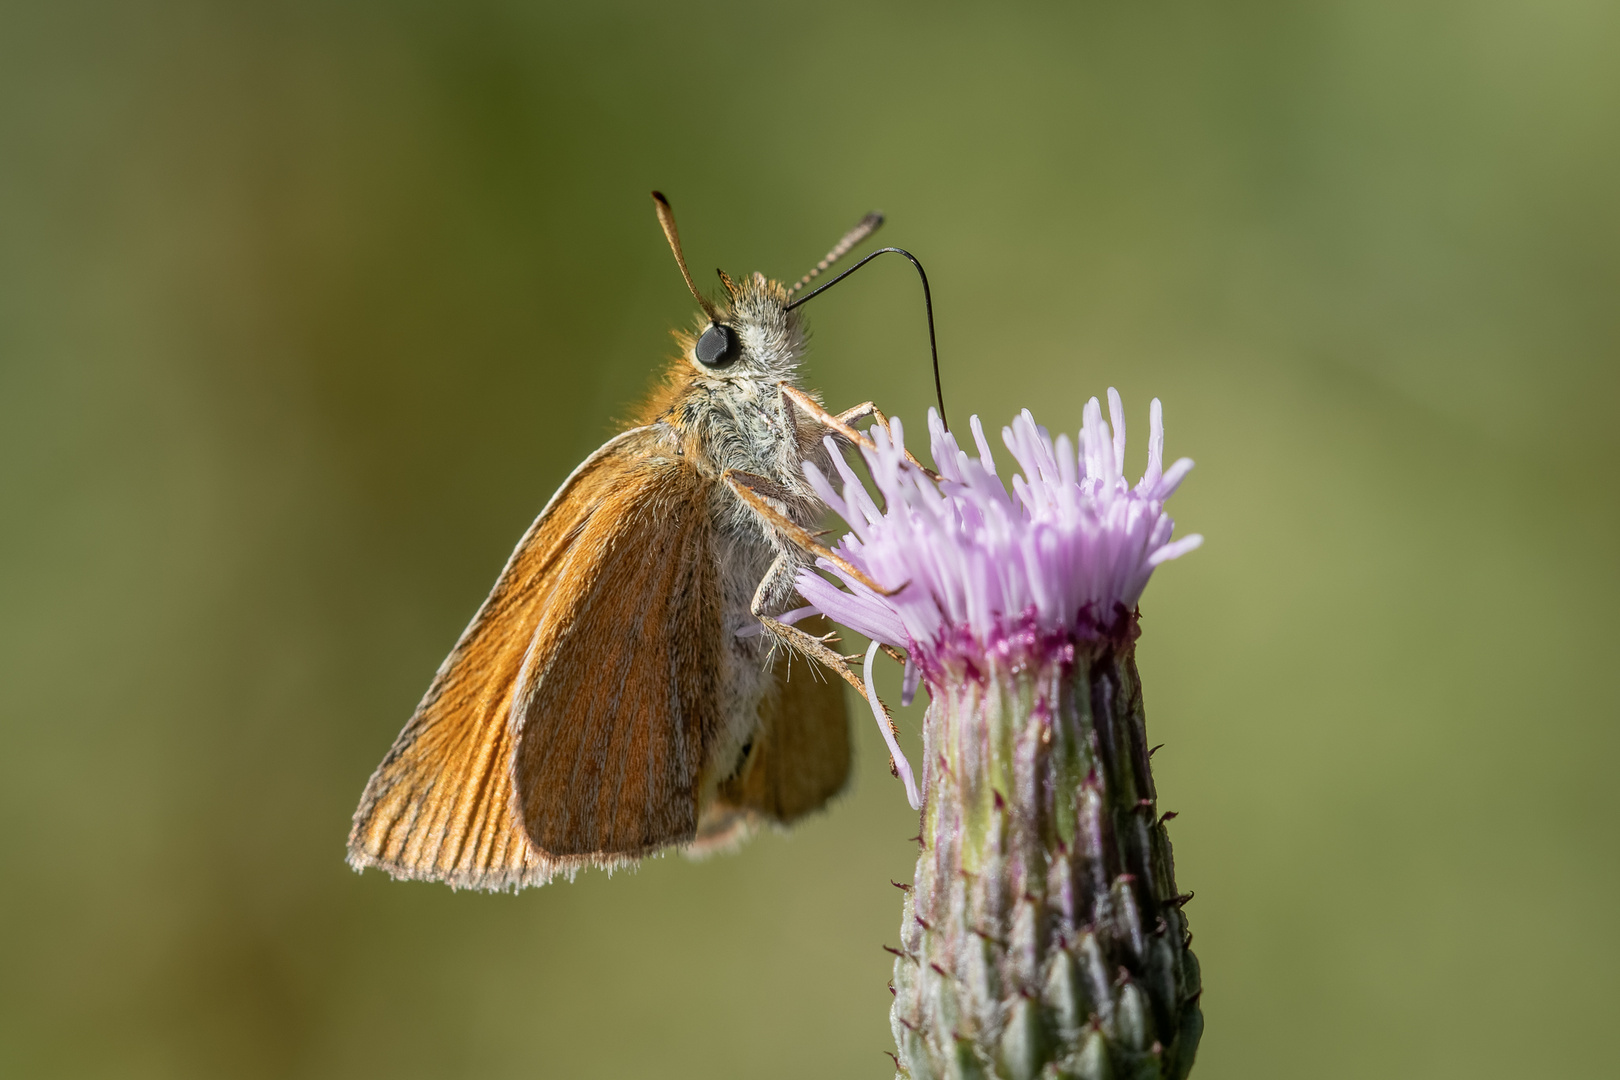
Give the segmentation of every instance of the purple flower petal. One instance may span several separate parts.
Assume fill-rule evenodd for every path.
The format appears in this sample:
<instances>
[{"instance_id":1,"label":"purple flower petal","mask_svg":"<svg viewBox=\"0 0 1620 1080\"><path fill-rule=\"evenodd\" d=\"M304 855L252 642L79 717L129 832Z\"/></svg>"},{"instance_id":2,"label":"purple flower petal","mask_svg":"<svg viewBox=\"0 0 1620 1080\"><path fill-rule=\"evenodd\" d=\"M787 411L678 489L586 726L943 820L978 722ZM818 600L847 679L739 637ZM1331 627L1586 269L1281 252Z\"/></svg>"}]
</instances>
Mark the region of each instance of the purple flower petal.
<instances>
[{"instance_id":1,"label":"purple flower petal","mask_svg":"<svg viewBox=\"0 0 1620 1080\"><path fill-rule=\"evenodd\" d=\"M1078 440L1053 436L1025 409L1001 434L1020 471L1003 484L978 416L969 423L978 457L966 453L930 410L928 425L932 454L942 480L937 485L904 459L904 427L898 419L871 429L874 448L863 452L883 509L841 456L833 455L844 489L836 494L829 479L807 464L805 473L817 492L853 529L837 544L838 555L884 586L906 585L892 596L880 596L825 561L820 565L844 584L842 589L809 570L799 575L800 595L831 617L873 639L908 649L915 669L933 684L947 659L1007 650L1016 642L1063 642L1121 631L1156 566L1195 548L1200 537L1170 540L1174 525L1162 505L1192 466L1185 458L1164 470L1162 408L1156 398L1150 408L1148 467L1133 490L1122 477L1126 428L1118 392L1108 391L1109 421L1095 397L1086 404Z\"/></svg>"}]
</instances>

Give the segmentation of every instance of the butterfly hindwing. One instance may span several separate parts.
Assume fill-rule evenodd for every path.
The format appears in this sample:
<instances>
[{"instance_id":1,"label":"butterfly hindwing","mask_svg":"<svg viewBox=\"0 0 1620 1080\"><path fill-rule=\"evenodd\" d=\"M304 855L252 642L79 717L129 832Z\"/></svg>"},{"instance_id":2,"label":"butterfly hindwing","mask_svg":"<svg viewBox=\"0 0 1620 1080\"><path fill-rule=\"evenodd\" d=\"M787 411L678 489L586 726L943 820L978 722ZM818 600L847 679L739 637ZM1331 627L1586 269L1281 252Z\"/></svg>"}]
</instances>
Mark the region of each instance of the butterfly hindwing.
<instances>
[{"instance_id":1,"label":"butterfly hindwing","mask_svg":"<svg viewBox=\"0 0 1620 1080\"><path fill-rule=\"evenodd\" d=\"M763 821L786 826L822 806L847 786L852 758L844 684L801 657L780 652L773 666L773 686L759 705L760 724L750 748L734 774L720 784L712 803L706 807L699 827L699 849L725 849ZM822 616L798 624L818 636L832 628Z\"/></svg>"}]
</instances>

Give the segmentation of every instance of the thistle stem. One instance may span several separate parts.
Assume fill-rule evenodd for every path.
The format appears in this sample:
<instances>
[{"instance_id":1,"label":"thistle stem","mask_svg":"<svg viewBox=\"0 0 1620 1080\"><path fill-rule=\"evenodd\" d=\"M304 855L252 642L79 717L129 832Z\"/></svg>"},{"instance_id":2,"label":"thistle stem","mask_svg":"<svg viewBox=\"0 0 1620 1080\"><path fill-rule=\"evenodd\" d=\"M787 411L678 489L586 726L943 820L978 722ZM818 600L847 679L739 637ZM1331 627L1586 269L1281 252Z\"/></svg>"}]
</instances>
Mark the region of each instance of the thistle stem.
<instances>
[{"instance_id":1,"label":"thistle stem","mask_svg":"<svg viewBox=\"0 0 1620 1080\"><path fill-rule=\"evenodd\" d=\"M1170 843L1157 809L1133 641L1117 639L1064 646L1046 663L1012 666L992 655L981 668L962 663L930 683L935 697L924 725L922 844L913 888L906 893L891 1020L903 1078L1179 1080L1190 1071L1202 1028L1199 973L1174 880Z\"/></svg>"}]
</instances>

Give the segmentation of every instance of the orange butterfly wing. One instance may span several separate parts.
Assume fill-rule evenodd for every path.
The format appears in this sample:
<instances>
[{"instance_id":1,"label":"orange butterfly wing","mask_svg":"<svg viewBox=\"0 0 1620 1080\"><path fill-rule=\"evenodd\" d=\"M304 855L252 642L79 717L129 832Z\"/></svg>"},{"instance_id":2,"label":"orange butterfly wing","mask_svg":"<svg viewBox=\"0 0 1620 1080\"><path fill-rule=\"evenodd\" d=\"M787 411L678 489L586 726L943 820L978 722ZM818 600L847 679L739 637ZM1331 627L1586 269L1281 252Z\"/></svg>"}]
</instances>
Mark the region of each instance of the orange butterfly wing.
<instances>
[{"instance_id":1,"label":"orange butterfly wing","mask_svg":"<svg viewBox=\"0 0 1620 1080\"><path fill-rule=\"evenodd\" d=\"M351 866L378 866L397 877L442 880L453 886L498 889L538 884L588 864L609 865L692 835L704 723L714 715L713 658L695 670L674 668L718 647L720 624L707 541L706 483L681 457L674 441L650 427L631 430L610 441L575 470L522 539L489 596L436 675L425 697L366 787L348 842ZM658 638L660 619L677 619L678 650L648 650ZM612 761L621 765L613 793L603 788Z\"/></svg>"},{"instance_id":2,"label":"orange butterfly wing","mask_svg":"<svg viewBox=\"0 0 1620 1080\"><path fill-rule=\"evenodd\" d=\"M775 659L773 686L759 706L760 723L751 749L735 774L720 783L713 802L704 808L694 849L699 853L724 849L735 844L762 821L785 826L821 807L848 784L852 758L847 707L843 683L800 656L781 654ZM833 629L824 617L818 616L798 624L811 633L819 635Z\"/></svg>"},{"instance_id":3,"label":"orange butterfly wing","mask_svg":"<svg viewBox=\"0 0 1620 1080\"><path fill-rule=\"evenodd\" d=\"M701 771L720 722L721 610L708 500L711 486L681 460L666 459L642 466L606 497L596 519L614 525L583 529L557 572L575 588L568 617L546 620L536 634L515 699L522 726L512 773L526 833L537 847L553 856L586 856L601 853L630 858L694 837Z\"/></svg>"}]
</instances>

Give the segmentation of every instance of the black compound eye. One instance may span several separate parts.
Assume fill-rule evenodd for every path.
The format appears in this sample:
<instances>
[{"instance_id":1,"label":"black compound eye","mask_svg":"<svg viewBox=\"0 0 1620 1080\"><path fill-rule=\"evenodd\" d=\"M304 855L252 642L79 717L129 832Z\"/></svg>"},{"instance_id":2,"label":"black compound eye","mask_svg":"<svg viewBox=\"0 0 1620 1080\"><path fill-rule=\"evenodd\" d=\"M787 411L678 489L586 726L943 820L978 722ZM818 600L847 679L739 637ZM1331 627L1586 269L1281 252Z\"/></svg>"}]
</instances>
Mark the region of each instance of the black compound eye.
<instances>
[{"instance_id":1,"label":"black compound eye","mask_svg":"<svg viewBox=\"0 0 1620 1080\"><path fill-rule=\"evenodd\" d=\"M716 323L709 326L700 337L695 348L695 355L698 361L709 367L724 367L738 359L741 354L741 346L736 334L729 326Z\"/></svg>"}]
</instances>

